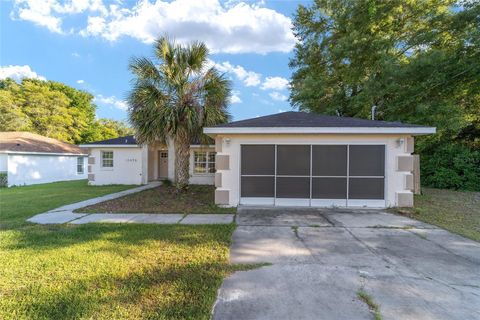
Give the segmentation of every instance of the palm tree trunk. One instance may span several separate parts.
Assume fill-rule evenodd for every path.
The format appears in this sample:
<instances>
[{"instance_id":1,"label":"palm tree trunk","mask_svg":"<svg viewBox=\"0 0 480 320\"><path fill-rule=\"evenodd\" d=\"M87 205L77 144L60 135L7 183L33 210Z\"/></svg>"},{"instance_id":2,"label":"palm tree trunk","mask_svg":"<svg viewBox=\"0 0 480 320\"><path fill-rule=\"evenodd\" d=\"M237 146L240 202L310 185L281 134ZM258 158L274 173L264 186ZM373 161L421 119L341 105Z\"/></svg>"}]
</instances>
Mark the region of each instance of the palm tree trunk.
<instances>
[{"instance_id":1,"label":"palm tree trunk","mask_svg":"<svg viewBox=\"0 0 480 320\"><path fill-rule=\"evenodd\" d=\"M175 182L177 190L181 190L186 188L189 183L189 171L190 149L190 141L188 133L183 129L178 129L174 139L175 153Z\"/></svg>"}]
</instances>

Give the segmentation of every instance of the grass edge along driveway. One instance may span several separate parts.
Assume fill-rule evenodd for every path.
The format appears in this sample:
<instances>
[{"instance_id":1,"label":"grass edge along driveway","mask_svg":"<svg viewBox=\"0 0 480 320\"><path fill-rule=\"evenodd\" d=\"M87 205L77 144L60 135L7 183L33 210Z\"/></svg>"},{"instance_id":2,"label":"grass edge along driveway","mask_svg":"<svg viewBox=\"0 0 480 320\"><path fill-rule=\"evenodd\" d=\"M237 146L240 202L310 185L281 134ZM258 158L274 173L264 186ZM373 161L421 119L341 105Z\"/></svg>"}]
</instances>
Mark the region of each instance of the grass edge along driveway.
<instances>
[{"instance_id":1,"label":"grass edge along driveway","mask_svg":"<svg viewBox=\"0 0 480 320\"><path fill-rule=\"evenodd\" d=\"M415 208L395 208L394 212L434 225L473 240L480 242L480 192L458 191L444 189L422 188L422 195L415 195Z\"/></svg>"},{"instance_id":2,"label":"grass edge along driveway","mask_svg":"<svg viewBox=\"0 0 480 320\"><path fill-rule=\"evenodd\" d=\"M3 202L10 189L0 190L0 199L2 207L2 225L0 235L0 319L110 319L114 318L131 319L151 318L160 319L208 319L219 287L226 276L235 270L245 270L257 266L238 266L229 264L228 259L230 242L235 225L208 225L202 226L164 225L97 224L79 225L37 225L26 223L25 219L35 214L69 203L86 199L85 194L92 191L92 196L99 196L100 190L95 187L85 186L83 191L74 195L67 192L63 202L58 199L69 183L60 183L63 188L50 184L19 188L15 192L22 198L28 199L28 203L17 205L13 198Z\"/></svg>"}]
</instances>

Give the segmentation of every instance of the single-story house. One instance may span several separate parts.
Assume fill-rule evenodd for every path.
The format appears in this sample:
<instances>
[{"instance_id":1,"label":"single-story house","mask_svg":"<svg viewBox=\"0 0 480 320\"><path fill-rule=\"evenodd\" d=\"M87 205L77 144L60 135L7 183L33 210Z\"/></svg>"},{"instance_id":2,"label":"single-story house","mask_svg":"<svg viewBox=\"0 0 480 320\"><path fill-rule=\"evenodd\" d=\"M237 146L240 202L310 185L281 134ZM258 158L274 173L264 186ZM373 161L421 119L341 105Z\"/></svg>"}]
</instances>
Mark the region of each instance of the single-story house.
<instances>
[{"instance_id":1,"label":"single-story house","mask_svg":"<svg viewBox=\"0 0 480 320\"><path fill-rule=\"evenodd\" d=\"M0 173L4 177L6 176L8 186L20 185L27 185L60 181L87 179L86 164L88 155L86 151L77 146L54 139L45 137L37 134L26 132L0 132Z\"/></svg>"},{"instance_id":2,"label":"single-story house","mask_svg":"<svg viewBox=\"0 0 480 320\"><path fill-rule=\"evenodd\" d=\"M145 184L151 181L168 179L174 182L174 172L175 160L174 144L171 139L165 144L142 145L138 144L134 135L83 144L80 146L89 150L88 169L89 184L94 185L117 184ZM198 141L193 141L190 147L190 184L214 184L215 174L215 145L203 145Z\"/></svg>"},{"instance_id":3,"label":"single-story house","mask_svg":"<svg viewBox=\"0 0 480 320\"><path fill-rule=\"evenodd\" d=\"M214 139L214 145L192 144L190 156L190 184L215 184L215 203L224 206L250 205L291 206L388 207L397 206L413 206L413 166L414 136L435 133L435 128L401 123L322 115L300 112L286 112L272 115L228 123L204 129L204 133ZM109 184L113 183L144 184L149 181L167 178L174 181L174 149L171 141L166 145L140 146L132 136L81 145L90 149L88 170L90 184Z\"/></svg>"}]
</instances>

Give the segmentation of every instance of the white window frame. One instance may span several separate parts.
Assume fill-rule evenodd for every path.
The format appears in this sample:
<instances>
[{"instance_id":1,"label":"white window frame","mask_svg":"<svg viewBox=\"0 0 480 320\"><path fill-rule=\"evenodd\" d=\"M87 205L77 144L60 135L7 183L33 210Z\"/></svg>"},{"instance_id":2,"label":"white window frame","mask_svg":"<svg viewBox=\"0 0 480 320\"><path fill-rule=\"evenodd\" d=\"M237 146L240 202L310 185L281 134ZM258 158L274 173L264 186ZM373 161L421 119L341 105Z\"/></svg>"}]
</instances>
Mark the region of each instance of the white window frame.
<instances>
[{"instance_id":1,"label":"white window frame","mask_svg":"<svg viewBox=\"0 0 480 320\"><path fill-rule=\"evenodd\" d=\"M215 172L215 158L216 152L214 151L193 151L193 165L192 172L193 170L193 175L213 175ZM196 172L197 164L205 164L205 172ZM199 154L197 153L205 154L205 161L196 161L197 157L196 154ZM210 156L213 156L213 161L210 161ZM213 168L213 172L209 171Z\"/></svg>"},{"instance_id":2,"label":"white window frame","mask_svg":"<svg viewBox=\"0 0 480 320\"><path fill-rule=\"evenodd\" d=\"M100 165L102 169L109 170L113 170L114 166L114 152L111 150L101 150ZM111 160L111 166L105 166L104 160ZM106 158L104 157L107 153L112 155L111 158Z\"/></svg>"},{"instance_id":3,"label":"white window frame","mask_svg":"<svg viewBox=\"0 0 480 320\"><path fill-rule=\"evenodd\" d=\"M77 157L77 175L81 175L85 173L85 166L84 161L85 163L85 157ZM81 168L81 171L78 169Z\"/></svg>"}]
</instances>

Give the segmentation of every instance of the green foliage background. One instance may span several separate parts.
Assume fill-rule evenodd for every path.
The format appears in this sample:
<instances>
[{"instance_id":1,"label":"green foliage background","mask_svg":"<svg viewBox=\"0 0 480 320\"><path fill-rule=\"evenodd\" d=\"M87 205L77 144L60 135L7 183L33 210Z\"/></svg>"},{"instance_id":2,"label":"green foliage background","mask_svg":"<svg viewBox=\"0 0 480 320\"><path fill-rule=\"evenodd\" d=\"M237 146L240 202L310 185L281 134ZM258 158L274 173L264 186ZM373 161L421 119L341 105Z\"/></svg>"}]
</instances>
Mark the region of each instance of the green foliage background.
<instances>
[{"instance_id":1,"label":"green foliage background","mask_svg":"<svg viewBox=\"0 0 480 320\"><path fill-rule=\"evenodd\" d=\"M417 138L416 150L421 156L422 176L423 184L436 187L475 190L480 190L480 72L480 1L421 0L317 0L310 6L299 6L294 19L294 32L299 41L289 65L294 69L291 85L292 90L290 98L293 105L301 110L336 115L369 118L372 105L377 105L377 120L400 121L437 127L438 134Z\"/></svg>"},{"instance_id":2,"label":"green foliage background","mask_svg":"<svg viewBox=\"0 0 480 320\"><path fill-rule=\"evenodd\" d=\"M90 93L78 90L61 83L53 81L45 81L34 79L23 79L19 84L11 79L0 80L0 131L27 131L75 144L96 141L131 134L132 130L123 122L109 119L95 119L95 113L96 107L93 103L93 97Z\"/></svg>"}]
</instances>

